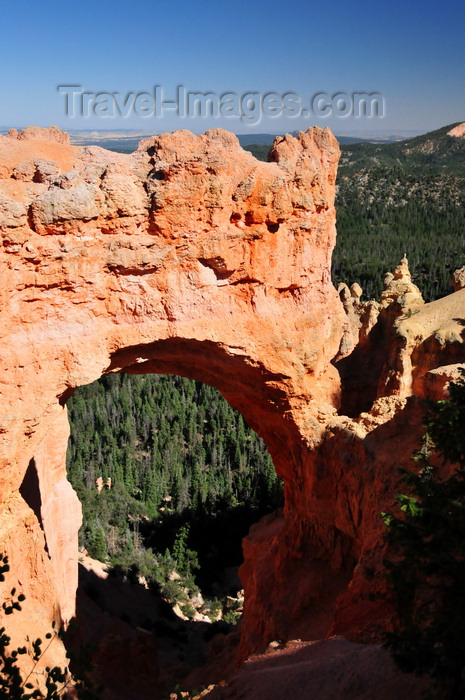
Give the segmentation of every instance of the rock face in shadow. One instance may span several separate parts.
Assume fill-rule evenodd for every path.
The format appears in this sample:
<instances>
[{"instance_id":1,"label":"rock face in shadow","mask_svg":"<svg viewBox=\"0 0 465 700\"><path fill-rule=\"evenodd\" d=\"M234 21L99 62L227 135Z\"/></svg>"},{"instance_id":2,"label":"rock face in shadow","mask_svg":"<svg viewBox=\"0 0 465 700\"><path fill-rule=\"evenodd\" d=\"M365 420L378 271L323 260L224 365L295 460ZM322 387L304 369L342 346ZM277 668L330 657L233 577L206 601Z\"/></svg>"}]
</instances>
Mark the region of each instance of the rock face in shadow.
<instances>
[{"instance_id":1,"label":"rock face in shadow","mask_svg":"<svg viewBox=\"0 0 465 700\"><path fill-rule=\"evenodd\" d=\"M272 643L264 653L250 658L227 684L215 687L201 696L207 700L231 700L235 698L252 698L256 700L295 700L303 698L317 698L321 700L333 700L338 697L347 700L373 700L374 696L380 700L420 700L425 697L426 684L413 675L402 674L394 665L387 651L377 645L361 645L336 637L312 643L296 640L284 644Z\"/></svg>"},{"instance_id":2,"label":"rock face in shadow","mask_svg":"<svg viewBox=\"0 0 465 700\"><path fill-rule=\"evenodd\" d=\"M330 280L331 253L335 243L334 199L338 146L330 131L314 128L298 135L276 139L268 163L257 162L229 132L214 129L199 137L185 131L147 138L132 155L113 154L98 147L72 147L59 131L34 129L0 138L1 317L0 534L12 565L8 585L23 589L28 599L14 624L16 637L42 635L53 619L66 622L73 614L77 575L77 536L81 508L65 476L65 457L68 434L65 403L75 388L110 372L181 374L216 386L267 443L277 471L285 482L285 511L258 524L244 542L245 560L241 571L245 597L240 655L242 660L274 639L313 639L335 633L365 641L376 639L389 622L390 608L385 595L381 511L392 506L399 466L406 466L419 441L424 396L439 396L463 359L463 290L432 304L415 306L411 313L400 298L403 270L395 295L365 309L357 287L339 297ZM351 408L350 416L339 414L341 384L337 365L342 373L342 401L356 387L364 409Z\"/></svg>"}]
</instances>

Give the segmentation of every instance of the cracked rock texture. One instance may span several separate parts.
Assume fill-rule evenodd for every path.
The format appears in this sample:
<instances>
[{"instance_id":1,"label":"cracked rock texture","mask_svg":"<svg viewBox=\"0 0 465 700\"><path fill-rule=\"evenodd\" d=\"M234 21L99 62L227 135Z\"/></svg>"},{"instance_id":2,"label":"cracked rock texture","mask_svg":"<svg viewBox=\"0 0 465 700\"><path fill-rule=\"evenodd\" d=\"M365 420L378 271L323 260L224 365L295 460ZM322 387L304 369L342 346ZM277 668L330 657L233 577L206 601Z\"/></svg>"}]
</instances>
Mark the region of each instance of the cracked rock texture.
<instances>
[{"instance_id":1,"label":"cracked rock texture","mask_svg":"<svg viewBox=\"0 0 465 700\"><path fill-rule=\"evenodd\" d=\"M75 388L112 371L178 373L216 386L266 442L285 487L285 508L256 525L244 543L245 560L241 572L246 597L240 654L242 659L275 639L313 639L337 632L361 641L374 640L390 621L380 564L384 555L379 511L392 506L398 466L406 466L421 433L422 400L427 396L441 396L463 360L464 289L434 304L423 304L412 284L405 260L388 280L381 304L364 304L358 284L337 293L330 281L331 253L335 243L335 180L339 149L330 131L317 128L275 140L268 163L258 162L240 147L235 135L215 128L198 137L186 131L147 138L132 155L113 154L98 147L74 147L60 130L32 127L0 137L1 322L0 445L0 535L12 565L8 585L20 587L27 596L23 612L17 616L15 635L43 635L53 619L66 622L74 613L80 504L66 479L65 460L68 432L65 403Z\"/></svg>"}]
</instances>

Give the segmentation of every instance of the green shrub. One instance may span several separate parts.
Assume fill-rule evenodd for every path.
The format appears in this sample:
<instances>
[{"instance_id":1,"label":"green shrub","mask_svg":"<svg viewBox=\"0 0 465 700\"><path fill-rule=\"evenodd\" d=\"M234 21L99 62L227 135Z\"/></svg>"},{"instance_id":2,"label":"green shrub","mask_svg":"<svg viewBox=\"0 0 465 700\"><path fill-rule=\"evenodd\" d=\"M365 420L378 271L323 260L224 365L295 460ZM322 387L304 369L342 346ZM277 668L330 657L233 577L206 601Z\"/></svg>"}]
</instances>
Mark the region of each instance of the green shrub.
<instances>
[{"instance_id":1,"label":"green shrub","mask_svg":"<svg viewBox=\"0 0 465 700\"><path fill-rule=\"evenodd\" d=\"M397 495L400 512L383 514L392 551L391 559L385 561L398 617L398 629L387 636L386 645L394 660L403 671L430 676L441 699L460 700L465 697L465 442L465 380L461 378L449 387L450 401L441 401L431 407L426 422L428 430L422 450L414 458L421 468L403 473L406 493ZM450 476L442 477L431 463L433 451L442 458Z\"/></svg>"},{"instance_id":2,"label":"green shrub","mask_svg":"<svg viewBox=\"0 0 465 700\"><path fill-rule=\"evenodd\" d=\"M53 631L46 634L44 643L40 637L31 642L33 667L25 677L18 664L19 657L28 653L26 645L10 650L11 638L8 634L5 627L0 628L0 695L1 699L22 700L56 700L60 698L68 697L68 690L74 689L73 698L77 696L80 700L97 700L100 696L100 689L94 689L93 685L85 673L78 678L72 677L67 668L63 669L57 666L52 668L45 667L44 683L45 687L44 692L34 684L33 679L37 668L45 653L58 634L53 624ZM21 604L25 599L24 594L17 594L14 587L10 592L10 597L1 604L6 616L21 610ZM4 554L0 554L0 582L5 582L5 575L9 570L8 557Z\"/></svg>"}]
</instances>

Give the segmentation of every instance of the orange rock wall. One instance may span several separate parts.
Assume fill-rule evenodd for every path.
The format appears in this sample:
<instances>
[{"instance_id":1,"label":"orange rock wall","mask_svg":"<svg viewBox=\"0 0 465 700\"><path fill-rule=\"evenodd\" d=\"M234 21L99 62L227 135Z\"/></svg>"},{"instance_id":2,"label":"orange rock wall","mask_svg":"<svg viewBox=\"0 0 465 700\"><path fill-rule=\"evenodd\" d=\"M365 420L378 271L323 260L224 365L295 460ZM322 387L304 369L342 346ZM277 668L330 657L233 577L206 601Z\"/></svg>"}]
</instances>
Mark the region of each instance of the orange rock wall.
<instances>
[{"instance_id":1,"label":"orange rock wall","mask_svg":"<svg viewBox=\"0 0 465 700\"><path fill-rule=\"evenodd\" d=\"M115 154L96 147L71 147L64 134L36 129L0 138L1 290L2 381L0 509L19 502L18 517L0 515L0 523L6 530L3 542L13 541L27 514L35 534L20 543L34 555L34 568L26 562L12 570L10 580L43 582L43 625L58 615L65 621L72 615L76 585L79 508L65 475L65 454L68 433L65 404L73 389L111 371L180 373L215 385L267 441L279 472L291 485L308 439L316 440L323 427L317 415L338 403L339 377L330 363L338 348L344 311L330 282L330 259L335 240L334 192L339 146L328 130L313 129L295 139L289 136L276 142L270 163L261 163L241 149L234 135L215 129L200 137L184 131L150 138L132 155ZM40 595L32 588L25 592L36 601Z\"/></svg>"},{"instance_id":2,"label":"orange rock wall","mask_svg":"<svg viewBox=\"0 0 465 700\"><path fill-rule=\"evenodd\" d=\"M273 639L311 639L335 632L363 640L376 638L389 616L380 564L383 556L381 510L392 506L399 465L406 465L421 433L422 398L440 394L464 357L460 318L463 289L440 308L427 304L407 315L411 287L403 285L406 261L385 296L386 312L362 308L359 290L353 289L355 301L342 303L330 280L331 253L335 243L335 180L339 148L329 130L314 129L276 140L268 163L257 162L230 133L214 129L201 136L181 131L147 139L133 155L114 154L97 147L71 147L62 132L35 128L0 138L0 225L3 245L0 254L1 413L0 418L0 534L13 566L8 583L25 589L28 610L16 633L43 634L53 618L67 621L73 613L77 571L77 536L81 509L64 473L67 436L66 401L74 389L112 371L178 373L216 386L266 442L285 487L285 510L256 525L244 543L245 560L241 572L246 594L240 657L244 658ZM366 411L338 416L341 388L336 359L353 409L356 395L369 390ZM377 348L378 338L388 347Z\"/></svg>"}]
</instances>

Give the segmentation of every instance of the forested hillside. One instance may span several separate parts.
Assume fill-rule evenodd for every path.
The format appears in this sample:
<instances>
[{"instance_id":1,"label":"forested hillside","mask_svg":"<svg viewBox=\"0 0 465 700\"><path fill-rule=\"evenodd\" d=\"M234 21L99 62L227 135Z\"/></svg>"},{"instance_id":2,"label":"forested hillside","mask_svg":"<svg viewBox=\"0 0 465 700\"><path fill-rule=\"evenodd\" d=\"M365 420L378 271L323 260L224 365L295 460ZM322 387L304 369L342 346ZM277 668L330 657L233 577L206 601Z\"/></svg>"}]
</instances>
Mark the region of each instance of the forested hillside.
<instances>
[{"instance_id":1,"label":"forested hillside","mask_svg":"<svg viewBox=\"0 0 465 700\"><path fill-rule=\"evenodd\" d=\"M240 543L250 525L262 515L282 504L281 485L263 441L246 425L241 415L230 406L216 390L202 383L172 376L118 374L103 377L93 384L79 388L67 404L72 429L67 456L69 478L83 503L84 523L81 533L81 543L94 557L118 564L126 569L135 564L140 567L150 561L143 554L149 546L154 553L163 554L167 548L172 551L177 533L184 523L190 526L189 546L199 554L205 586L208 590L208 572L218 578L222 567L240 564Z\"/></svg>"},{"instance_id":2,"label":"forested hillside","mask_svg":"<svg viewBox=\"0 0 465 700\"><path fill-rule=\"evenodd\" d=\"M402 142L382 145L366 143L342 146L338 176L337 211L337 243L333 258L333 282L359 283L364 291L364 298L379 298L385 272L393 269L406 252L413 278L427 302L451 293L450 279L452 271L465 264L465 139L447 136L451 126Z\"/></svg>"}]
</instances>

